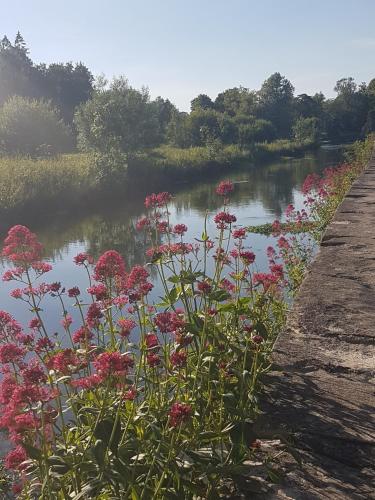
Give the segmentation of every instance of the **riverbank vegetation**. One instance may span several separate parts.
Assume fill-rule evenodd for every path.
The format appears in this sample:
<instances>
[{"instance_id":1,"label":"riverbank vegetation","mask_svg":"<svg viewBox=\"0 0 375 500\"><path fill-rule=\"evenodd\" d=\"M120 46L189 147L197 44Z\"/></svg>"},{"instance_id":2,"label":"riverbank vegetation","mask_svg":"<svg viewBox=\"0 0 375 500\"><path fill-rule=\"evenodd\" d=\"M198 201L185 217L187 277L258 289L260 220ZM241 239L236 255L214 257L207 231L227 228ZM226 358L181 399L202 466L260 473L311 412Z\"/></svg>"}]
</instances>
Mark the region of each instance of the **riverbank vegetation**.
<instances>
[{"instance_id":1,"label":"riverbank vegetation","mask_svg":"<svg viewBox=\"0 0 375 500\"><path fill-rule=\"evenodd\" d=\"M148 196L145 201L147 215L136 224L148 246L148 265L126 269L122 257L116 251L108 250L96 261L86 253L80 253L74 259L77 269L87 273L87 292L75 286L67 290L61 283L49 283L47 277L53 266L43 260L43 250L35 235L20 224L10 229L3 248L3 257L12 266L4 273L3 280L16 284L10 295L34 314L28 326L20 324L5 311L0 311L0 363L3 376L0 385L0 426L7 431L13 447L2 461L7 472L0 483L6 499L10 488L19 499L48 498L148 499L233 497L255 491L266 483L260 477L276 478L279 454L285 451L285 443L278 443L276 453L266 452L271 430L263 431L259 403L274 341L286 320L288 298L297 292L312 254L313 233L308 241L287 232L279 220L272 223L277 245L267 248L268 270L260 273L256 268L256 257L246 242L247 228L236 225L236 215L230 211L229 200L234 187L230 181L222 181L216 191L223 204L214 217L215 234L208 234L205 223L201 236L191 241L186 239L187 228L184 224L170 225L168 205L172 196L165 192ZM353 147L352 163L327 170L322 177L309 176L304 183L305 209L287 208L286 219L289 224L312 224L321 233L371 153L374 140L368 139L366 143ZM42 305L48 296L61 305L59 333L49 331ZM164 296L152 301L151 268L157 272L164 288ZM70 314L71 307L80 311L80 322L75 322Z\"/></svg>"},{"instance_id":2,"label":"riverbank vegetation","mask_svg":"<svg viewBox=\"0 0 375 500\"><path fill-rule=\"evenodd\" d=\"M181 112L166 98L151 99L148 89L135 90L123 77L108 82L103 78L95 79L84 64L34 64L22 36L18 33L13 43L5 35L0 44L0 184L5 184L0 200L4 220L7 211L38 203L45 195L48 174L54 195L50 197L50 209L60 207L60 200L66 199L66 204L73 204L77 193L84 198L94 198L101 189L109 191L133 185L141 177L152 189L156 179L164 174L173 179L181 179L240 164L249 164L277 157L298 155L322 141L349 141L361 136L374 129L375 97L375 81L358 86L351 77L339 80L336 85L337 98L327 100L321 92L311 96L305 94L295 95L293 84L278 72L266 79L259 90L237 87L225 90L214 99L202 93L192 100L190 112ZM78 189L70 174L77 164L85 167L76 170ZM45 179L39 184L32 179L41 176L48 160ZM8 183L11 170L15 170L18 181ZM33 188L27 193L25 179L29 179ZM86 176L88 163L92 168L90 178Z\"/></svg>"}]
</instances>

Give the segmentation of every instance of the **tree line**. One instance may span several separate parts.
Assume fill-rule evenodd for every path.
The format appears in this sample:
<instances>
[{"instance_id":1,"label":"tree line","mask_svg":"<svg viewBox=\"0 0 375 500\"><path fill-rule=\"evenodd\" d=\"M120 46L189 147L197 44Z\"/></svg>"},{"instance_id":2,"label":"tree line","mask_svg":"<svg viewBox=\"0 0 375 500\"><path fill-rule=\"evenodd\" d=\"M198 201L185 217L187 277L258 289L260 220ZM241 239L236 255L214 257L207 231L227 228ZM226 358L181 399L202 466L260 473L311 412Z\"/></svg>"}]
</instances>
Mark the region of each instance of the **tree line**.
<instances>
[{"instance_id":1,"label":"tree line","mask_svg":"<svg viewBox=\"0 0 375 500\"><path fill-rule=\"evenodd\" d=\"M0 44L0 150L3 154L44 155L76 150L91 151L102 153L118 152L128 157L143 150L165 144L181 148L215 145L236 144L243 148L251 148L255 143L286 139L314 142L324 139L336 142L356 139L375 129L375 79L358 85L351 77L340 79L335 85L336 98L328 99L321 93L296 95L292 82L277 72L266 79L259 90L252 90L241 86L222 91L214 100L204 93L192 99L190 112L181 112L170 100L159 97L152 99L147 88L135 89L122 77L109 82L102 78L95 79L84 63L71 63L35 64L30 57L28 47L19 31L12 43L5 35Z\"/></svg>"}]
</instances>

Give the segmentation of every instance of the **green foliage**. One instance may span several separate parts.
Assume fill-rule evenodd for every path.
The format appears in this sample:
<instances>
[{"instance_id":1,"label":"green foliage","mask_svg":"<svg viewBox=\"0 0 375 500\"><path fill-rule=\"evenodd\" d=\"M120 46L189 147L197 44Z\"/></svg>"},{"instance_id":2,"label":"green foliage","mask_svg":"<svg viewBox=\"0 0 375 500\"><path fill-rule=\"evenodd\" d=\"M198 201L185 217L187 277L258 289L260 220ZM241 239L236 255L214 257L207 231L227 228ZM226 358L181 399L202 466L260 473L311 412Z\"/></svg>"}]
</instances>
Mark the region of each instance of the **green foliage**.
<instances>
[{"instance_id":1,"label":"green foliage","mask_svg":"<svg viewBox=\"0 0 375 500\"><path fill-rule=\"evenodd\" d=\"M210 97L205 94L199 94L198 96L191 101L191 111L201 110L214 109L214 104Z\"/></svg>"},{"instance_id":2,"label":"green foliage","mask_svg":"<svg viewBox=\"0 0 375 500\"><path fill-rule=\"evenodd\" d=\"M293 117L293 98L294 88L290 81L277 72L271 75L263 84L259 92L259 112L260 116L270 121L276 129L278 137L288 137L290 136Z\"/></svg>"},{"instance_id":3,"label":"green foliage","mask_svg":"<svg viewBox=\"0 0 375 500\"><path fill-rule=\"evenodd\" d=\"M139 91L132 88L124 78L114 79L108 89L98 89L91 100L81 106L77 111L75 117L75 123L78 133L78 144L83 151L93 151L107 154L111 151L117 151L129 156L138 151L156 144L159 138L158 131L158 122L154 107L150 104L150 97L146 88Z\"/></svg>"},{"instance_id":4,"label":"green foliage","mask_svg":"<svg viewBox=\"0 0 375 500\"><path fill-rule=\"evenodd\" d=\"M30 58L28 49L22 35L18 32L13 45L5 36L0 44L0 105L14 95L37 99L52 100L55 106L59 107L62 115L67 122L71 122L75 107L90 98L92 91L93 77L89 70L82 63L52 64L48 66L44 64L35 65Z\"/></svg>"},{"instance_id":5,"label":"green foliage","mask_svg":"<svg viewBox=\"0 0 375 500\"><path fill-rule=\"evenodd\" d=\"M301 142L308 141L312 143L317 143L319 138L319 122L317 118L313 117L304 118L300 117L302 118L297 119L293 127L293 132L294 138L297 142Z\"/></svg>"},{"instance_id":6,"label":"green foliage","mask_svg":"<svg viewBox=\"0 0 375 500\"><path fill-rule=\"evenodd\" d=\"M276 132L274 127L270 121L262 119L255 119L249 121L246 123L241 123L238 127L238 141L241 147L247 146L256 142L260 142L271 141L275 138Z\"/></svg>"},{"instance_id":7,"label":"green foliage","mask_svg":"<svg viewBox=\"0 0 375 500\"><path fill-rule=\"evenodd\" d=\"M86 155L73 154L75 155L63 155L56 158L34 160L23 157L0 157L0 212L3 216L7 213L18 212L35 208L45 211L47 206L51 208L66 207L70 204L82 202L85 198L95 187L91 166L91 159Z\"/></svg>"},{"instance_id":8,"label":"green foliage","mask_svg":"<svg viewBox=\"0 0 375 500\"><path fill-rule=\"evenodd\" d=\"M18 96L14 96L4 103L0 110L0 150L1 154L15 155L40 156L51 155L71 150L73 146L73 140L71 132L67 125L61 119L57 111L50 102L34 100Z\"/></svg>"}]
</instances>

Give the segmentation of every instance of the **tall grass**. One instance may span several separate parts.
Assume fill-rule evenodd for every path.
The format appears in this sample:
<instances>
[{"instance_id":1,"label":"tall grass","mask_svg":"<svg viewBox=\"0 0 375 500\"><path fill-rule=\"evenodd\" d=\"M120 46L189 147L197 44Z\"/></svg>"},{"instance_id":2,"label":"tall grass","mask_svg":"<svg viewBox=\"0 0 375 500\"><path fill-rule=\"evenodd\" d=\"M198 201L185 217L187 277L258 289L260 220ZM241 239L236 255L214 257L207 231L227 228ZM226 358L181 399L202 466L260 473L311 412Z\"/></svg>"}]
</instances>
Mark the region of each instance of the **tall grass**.
<instances>
[{"instance_id":1,"label":"tall grass","mask_svg":"<svg viewBox=\"0 0 375 500\"><path fill-rule=\"evenodd\" d=\"M44 207L47 211L50 203L56 206L66 206L86 195L94 185L94 178L90 164L90 158L84 154L70 154L48 159L34 159L22 157L0 157L0 213L23 210L30 207Z\"/></svg>"}]
</instances>

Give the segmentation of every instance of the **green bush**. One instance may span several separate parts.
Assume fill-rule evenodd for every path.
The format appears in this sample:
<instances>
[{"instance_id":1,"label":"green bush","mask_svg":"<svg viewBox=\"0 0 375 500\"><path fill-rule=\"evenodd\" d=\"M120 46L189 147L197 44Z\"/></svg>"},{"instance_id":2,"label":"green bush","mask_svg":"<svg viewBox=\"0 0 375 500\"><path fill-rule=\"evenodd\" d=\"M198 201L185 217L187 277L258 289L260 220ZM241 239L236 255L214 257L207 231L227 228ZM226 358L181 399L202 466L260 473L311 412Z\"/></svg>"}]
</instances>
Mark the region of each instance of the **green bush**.
<instances>
[{"instance_id":1,"label":"green bush","mask_svg":"<svg viewBox=\"0 0 375 500\"><path fill-rule=\"evenodd\" d=\"M18 96L13 96L0 109L0 150L3 154L12 155L24 155L33 157L53 155L57 153L68 152L73 148L73 140L71 132L69 128L60 117L58 112L49 101L30 99Z\"/></svg>"}]
</instances>

